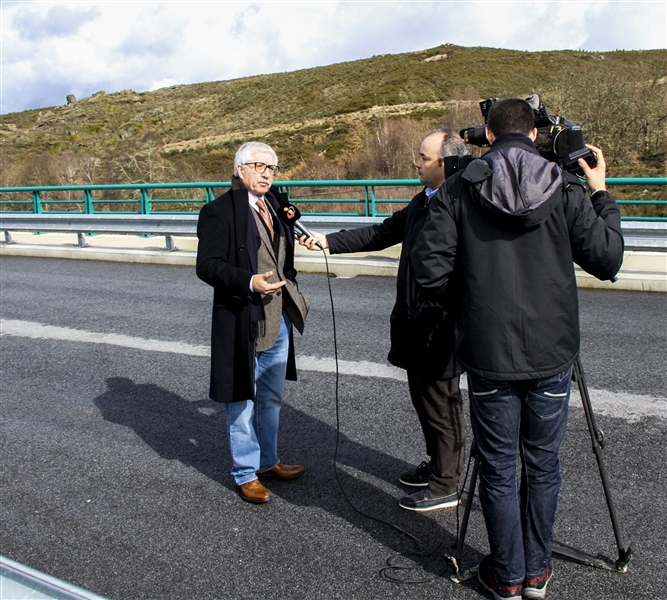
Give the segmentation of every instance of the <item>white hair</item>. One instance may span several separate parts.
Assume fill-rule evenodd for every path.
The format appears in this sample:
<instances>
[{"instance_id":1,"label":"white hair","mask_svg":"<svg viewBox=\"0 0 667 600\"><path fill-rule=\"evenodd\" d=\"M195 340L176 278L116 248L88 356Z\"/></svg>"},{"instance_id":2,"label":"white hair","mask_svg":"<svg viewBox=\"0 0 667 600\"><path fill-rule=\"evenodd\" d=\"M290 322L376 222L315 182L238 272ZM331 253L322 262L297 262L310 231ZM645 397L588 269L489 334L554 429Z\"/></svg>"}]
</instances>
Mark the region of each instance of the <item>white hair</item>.
<instances>
[{"instance_id":1,"label":"white hair","mask_svg":"<svg viewBox=\"0 0 667 600\"><path fill-rule=\"evenodd\" d=\"M445 158L451 156L462 156L469 155L469 151L468 147L456 131L448 128L440 128L428 134L427 137L437 134L442 134L443 137L439 153L439 158L441 161Z\"/></svg>"},{"instance_id":2,"label":"white hair","mask_svg":"<svg viewBox=\"0 0 667 600\"><path fill-rule=\"evenodd\" d=\"M267 152L273 155L274 160L274 164L278 165L278 159L276 153L269 145L260 142L250 141L241 145L237 151L234 160L234 176L238 176L238 165L242 165L250 160L255 153L262 152Z\"/></svg>"}]
</instances>

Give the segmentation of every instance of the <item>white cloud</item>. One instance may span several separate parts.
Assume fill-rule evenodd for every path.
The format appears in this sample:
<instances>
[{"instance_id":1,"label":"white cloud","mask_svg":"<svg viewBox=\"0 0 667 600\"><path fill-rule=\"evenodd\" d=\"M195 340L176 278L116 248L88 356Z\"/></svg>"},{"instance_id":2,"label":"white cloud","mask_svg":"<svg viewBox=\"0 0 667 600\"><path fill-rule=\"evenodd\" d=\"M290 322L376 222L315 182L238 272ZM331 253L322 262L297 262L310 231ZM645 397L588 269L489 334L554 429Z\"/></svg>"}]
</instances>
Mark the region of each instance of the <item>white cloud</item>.
<instances>
[{"instance_id":1,"label":"white cloud","mask_svg":"<svg viewBox=\"0 0 667 600\"><path fill-rule=\"evenodd\" d=\"M667 2L654 3L620 2L610 6L608 2L600 2L583 16L585 20L584 29L584 38L580 47L593 51L664 48L667 46ZM633 41L634 47L627 47L628 40Z\"/></svg>"},{"instance_id":2,"label":"white cloud","mask_svg":"<svg viewBox=\"0 0 667 600\"><path fill-rule=\"evenodd\" d=\"M181 82L175 79L168 78L164 78L159 81L157 81L150 85L147 91L155 91L155 90L180 84Z\"/></svg>"},{"instance_id":3,"label":"white cloud","mask_svg":"<svg viewBox=\"0 0 667 600\"><path fill-rule=\"evenodd\" d=\"M98 10L94 7L87 9L75 9L56 5L52 6L45 11L39 11L24 5L13 15L12 24L20 37L31 41L36 41L51 37L66 37L77 34L81 27L98 16Z\"/></svg>"},{"instance_id":4,"label":"white cloud","mask_svg":"<svg viewBox=\"0 0 667 600\"><path fill-rule=\"evenodd\" d=\"M2 2L2 62L0 108L2 113L63 103L68 92L83 97L102 89L111 92L129 88L142 92L165 85L227 79L263 73L287 71L384 54L419 50L447 43L469 46L503 47L524 50L576 49L597 50L665 48L667 44L667 4L663 1L543 1L467 0L404 2L353 1L303 2L262 1L256 2L127 2L117 1L95 2Z\"/></svg>"}]
</instances>

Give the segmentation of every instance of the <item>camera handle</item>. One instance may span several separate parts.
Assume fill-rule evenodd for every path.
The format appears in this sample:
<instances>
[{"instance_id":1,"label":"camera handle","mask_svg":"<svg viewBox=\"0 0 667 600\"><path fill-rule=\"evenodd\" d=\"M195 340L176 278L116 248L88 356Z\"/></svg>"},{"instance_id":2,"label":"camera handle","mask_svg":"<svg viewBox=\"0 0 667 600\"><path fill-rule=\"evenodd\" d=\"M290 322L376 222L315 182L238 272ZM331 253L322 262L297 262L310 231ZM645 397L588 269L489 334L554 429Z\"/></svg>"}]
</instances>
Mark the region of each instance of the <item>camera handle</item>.
<instances>
[{"instance_id":1,"label":"camera handle","mask_svg":"<svg viewBox=\"0 0 667 600\"><path fill-rule=\"evenodd\" d=\"M626 549L623 544L604 465L601 452L604 447L604 434L596 425L580 356L573 365L573 379L578 386L588 428L592 443L592 449L596 458L618 551L618 560L614 563L610 561L581 552L575 549L553 541L552 548L553 554L560 556L591 567L620 572L626 572L632 553L632 543ZM449 577L458 584L471 578L476 574L477 569L473 568L463 572L460 567L467 530L478 477L480 459L474 440L470 450L470 458L473 462L470 484L465 504L455 555L444 557L452 566L455 572Z\"/></svg>"}]
</instances>

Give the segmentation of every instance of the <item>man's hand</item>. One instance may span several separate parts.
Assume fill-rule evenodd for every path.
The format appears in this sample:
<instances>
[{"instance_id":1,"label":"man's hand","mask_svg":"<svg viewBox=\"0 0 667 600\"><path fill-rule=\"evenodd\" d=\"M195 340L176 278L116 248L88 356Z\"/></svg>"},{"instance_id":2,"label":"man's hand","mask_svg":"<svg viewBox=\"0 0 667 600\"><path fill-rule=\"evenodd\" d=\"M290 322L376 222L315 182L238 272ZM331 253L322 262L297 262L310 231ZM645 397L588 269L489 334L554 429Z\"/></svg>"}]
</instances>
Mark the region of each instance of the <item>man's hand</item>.
<instances>
[{"instance_id":1,"label":"man's hand","mask_svg":"<svg viewBox=\"0 0 667 600\"><path fill-rule=\"evenodd\" d=\"M269 283L268 280L274 273L270 271L262 274L253 275L251 279L251 285L254 292L260 293L265 295L272 294L285 285L286 281L280 281L276 283Z\"/></svg>"},{"instance_id":2,"label":"man's hand","mask_svg":"<svg viewBox=\"0 0 667 600\"><path fill-rule=\"evenodd\" d=\"M328 248L328 244L326 236L320 233L311 230L312 237L308 237L304 235L299 238L299 244L306 247L310 250L314 251Z\"/></svg>"},{"instance_id":3,"label":"man's hand","mask_svg":"<svg viewBox=\"0 0 667 600\"><path fill-rule=\"evenodd\" d=\"M596 160L596 164L595 168L591 169L583 158L578 159L578 163L584 172L591 195L597 192L606 190L606 164L601 149L588 144L585 145L592 153Z\"/></svg>"}]
</instances>

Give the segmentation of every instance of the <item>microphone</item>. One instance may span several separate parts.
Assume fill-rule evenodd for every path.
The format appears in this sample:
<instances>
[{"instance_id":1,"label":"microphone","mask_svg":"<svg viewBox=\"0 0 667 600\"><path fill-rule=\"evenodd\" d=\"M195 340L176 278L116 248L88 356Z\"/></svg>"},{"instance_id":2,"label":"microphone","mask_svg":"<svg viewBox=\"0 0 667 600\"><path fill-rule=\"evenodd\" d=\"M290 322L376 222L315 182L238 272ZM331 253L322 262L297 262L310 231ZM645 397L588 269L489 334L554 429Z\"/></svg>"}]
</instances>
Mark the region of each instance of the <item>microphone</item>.
<instances>
[{"instance_id":1,"label":"microphone","mask_svg":"<svg viewBox=\"0 0 667 600\"><path fill-rule=\"evenodd\" d=\"M281 205L278 211L279 218L285 223L296 230L300 235L304 235L307 237L314 237L307 227L300 222L301 214L298 208L292 204L287 204L285 205ZM319 242L316 242L317 246L322 247Z\"/></svg>"}]
</instances>

